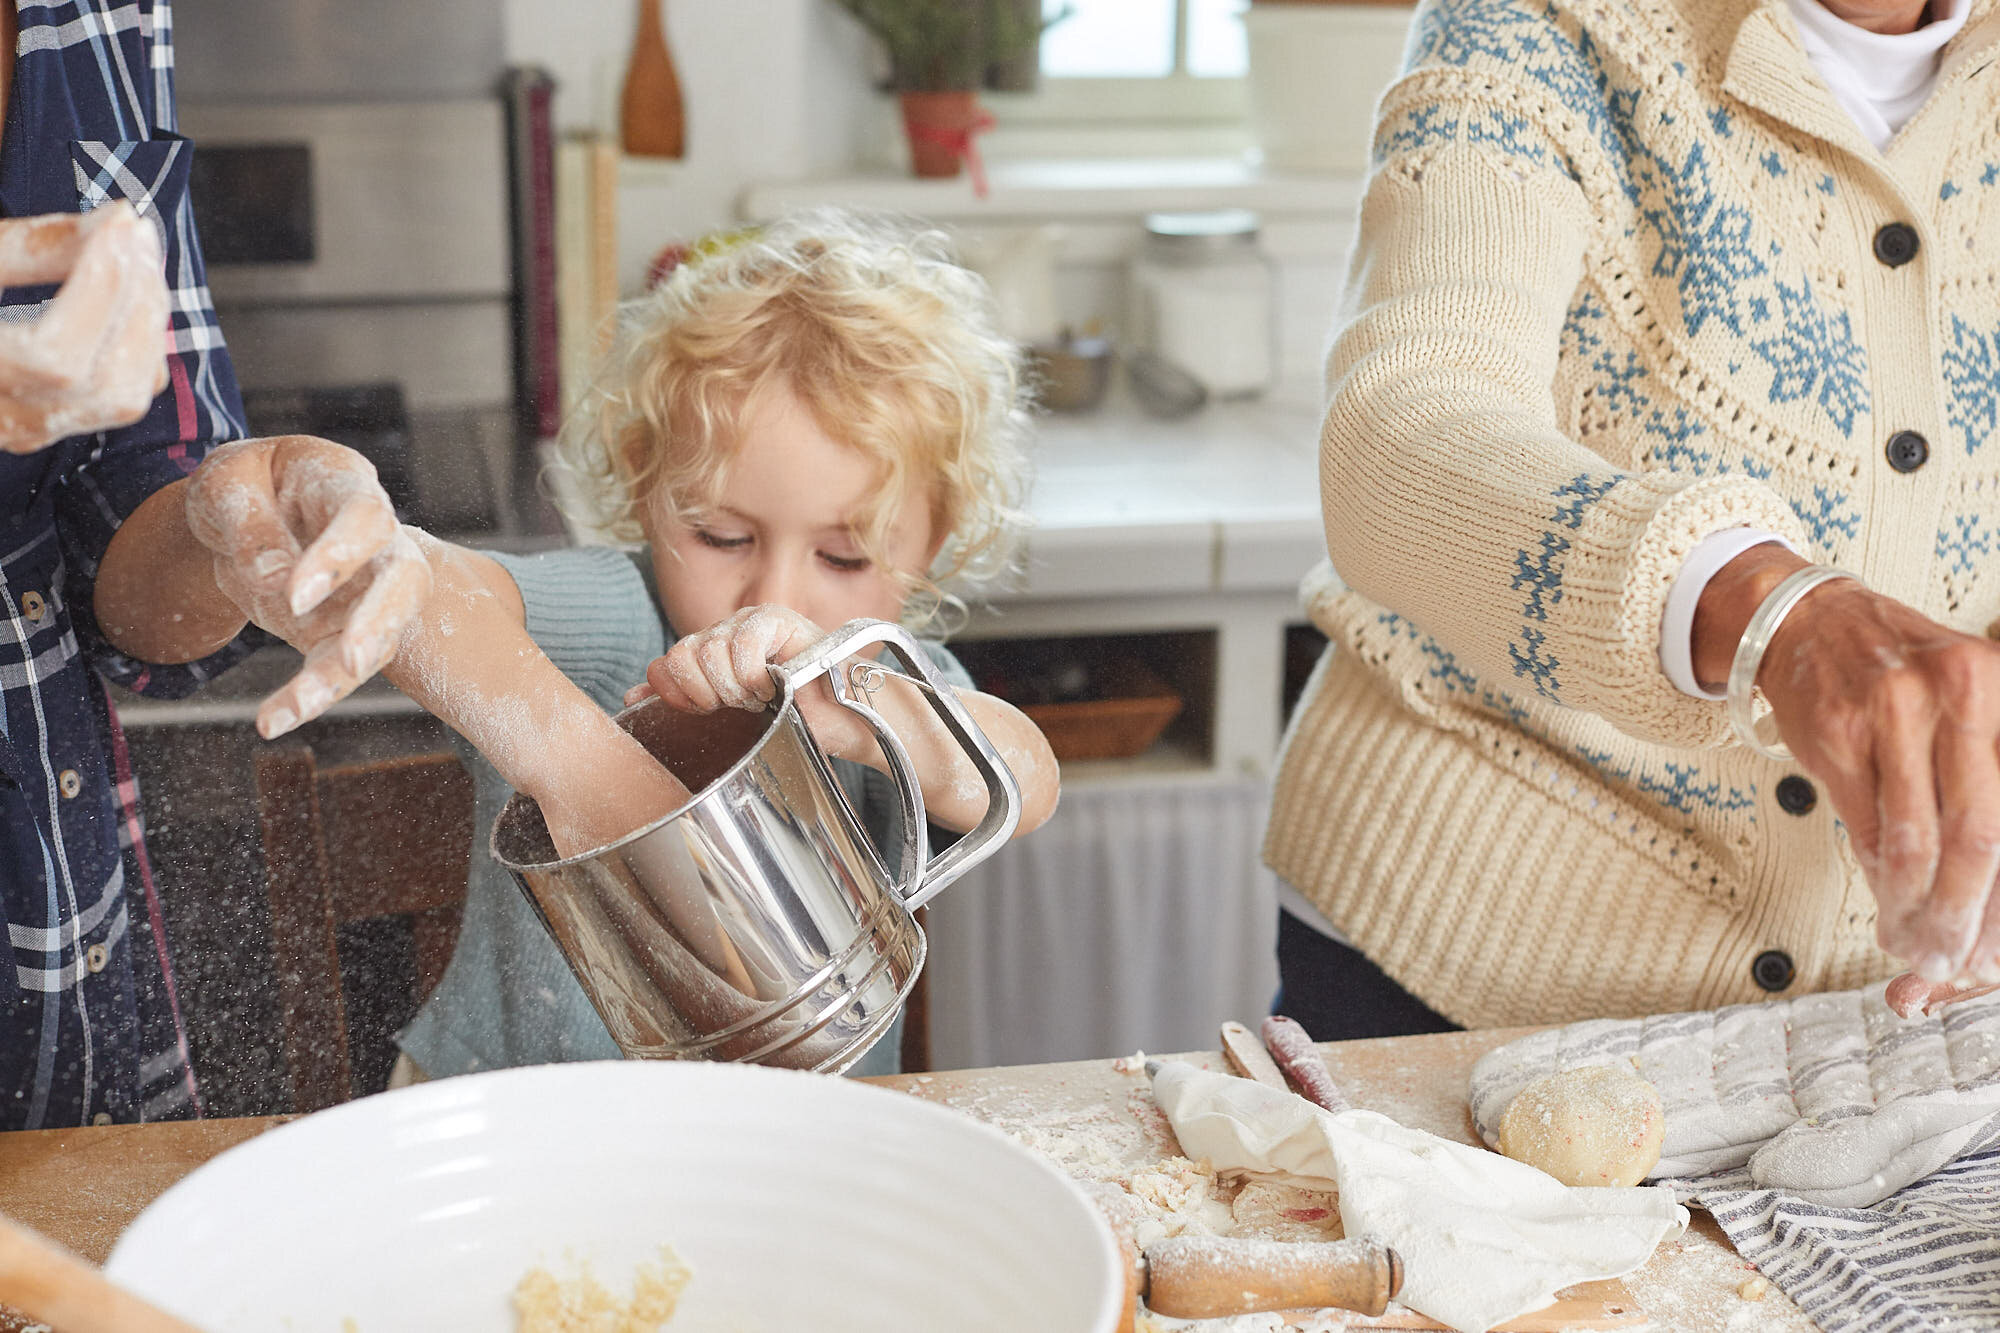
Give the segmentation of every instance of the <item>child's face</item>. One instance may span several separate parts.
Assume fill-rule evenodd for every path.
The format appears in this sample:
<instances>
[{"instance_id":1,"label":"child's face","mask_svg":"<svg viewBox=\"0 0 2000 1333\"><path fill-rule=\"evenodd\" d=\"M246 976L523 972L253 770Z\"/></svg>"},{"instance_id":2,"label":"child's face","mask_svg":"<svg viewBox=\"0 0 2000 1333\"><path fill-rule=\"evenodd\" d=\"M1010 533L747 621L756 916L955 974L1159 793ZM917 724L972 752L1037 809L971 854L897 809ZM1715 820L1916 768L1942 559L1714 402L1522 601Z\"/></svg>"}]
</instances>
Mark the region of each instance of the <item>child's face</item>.
<instances>
[{"instance_id":1,"label":"child's face","mask_svg":"<svg viewBox=\"0 0 2000 1333\"><path fill-rule=\"evenodd\" d=\"M782 604L827 630L859 617L897 621L905 597L890 572L871 564L850 528L878 487L876 468L856 450L828 436L788 388L779 388L756 399L745 418L742 440L715 506L684 521L671 517L662 503L649 506L644 527L653 553L665 613L676 634L687 635L706 629L746 606ZM885 550L895 570L915 574L927 569L937 550L926 497L910 495L897 508Z\"/></svg>"}]
</instances>

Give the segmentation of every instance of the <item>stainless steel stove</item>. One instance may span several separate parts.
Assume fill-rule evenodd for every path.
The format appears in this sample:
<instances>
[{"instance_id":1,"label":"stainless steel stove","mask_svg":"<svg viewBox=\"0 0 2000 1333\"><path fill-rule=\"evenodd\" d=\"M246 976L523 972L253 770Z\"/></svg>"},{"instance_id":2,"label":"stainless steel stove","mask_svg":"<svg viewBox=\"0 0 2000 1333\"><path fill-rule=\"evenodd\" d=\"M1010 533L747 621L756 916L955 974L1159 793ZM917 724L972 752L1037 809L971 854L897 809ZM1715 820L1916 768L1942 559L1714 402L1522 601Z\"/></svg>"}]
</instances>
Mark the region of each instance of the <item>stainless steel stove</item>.
<instances>
[{"instance_id":1,"label":"stainless steel stove","mask_svg":"<svg viewBox=\"0 0 2000 1333\"><path fill-rule=\"evenodd\" d=\"M374 458L407 520L446 534L507 534L518 525L512 504L523 451L515 426L507 144L503 103L496 96L395 102L187 103L181 107L182 130L197 144L192 192L217 310L242 383L252 434L314 432L347 443Z\"/></svg>"}]
</instances>

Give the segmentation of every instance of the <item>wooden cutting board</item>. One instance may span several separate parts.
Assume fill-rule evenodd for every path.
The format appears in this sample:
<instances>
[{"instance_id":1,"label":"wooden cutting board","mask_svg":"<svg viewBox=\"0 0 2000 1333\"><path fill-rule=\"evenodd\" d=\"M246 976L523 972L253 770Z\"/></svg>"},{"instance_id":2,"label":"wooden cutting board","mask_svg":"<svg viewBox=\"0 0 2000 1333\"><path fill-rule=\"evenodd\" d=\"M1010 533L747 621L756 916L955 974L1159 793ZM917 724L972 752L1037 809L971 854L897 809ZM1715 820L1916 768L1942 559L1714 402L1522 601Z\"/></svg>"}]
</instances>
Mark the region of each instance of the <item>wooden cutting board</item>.
<instances>
[{"instance_id":1,"label":"wooden cutting board","mask_svg":"<svg viewBox=\"0 0 2000 1333\"><path fill-rule=\"evenodd\" d=\"M1648 1322L1622 1281L1612 1279L1578 1284L1563 1290L1553 1304L1496 1326L1496 1333L1560 1333L1564 1330L1620 1329ZM1380 1317L1350 1316L1344 1326L1350 1329L1440 1330L1446 1327L1423 1315L1396 1305ZM1314 1316L1323 1320L1325 1312L1314 1312Z\"/></svg>"},{"instance_id":2,"label":"wooden cutting board","mask_svg":"<svg viewBox=\"0 0 2000 1333\"><path fill-rule=\"evenodd\" d=\"M1578 1284L1564 1290L1553 1304L1496 1326L1493 1333L1564 1333L1568 1330L1617 1330L1649 1322L1621 1280L1612 1279ZM1445 1326L1415 1311L1395 1305L1380 1317L1348 1313L1342 1325L1345 1329L1444 1330ZM1330 1311L1319 1310L1281 1312L1297 1327L1325 1328Z\"/></svg>"}]
</instances>

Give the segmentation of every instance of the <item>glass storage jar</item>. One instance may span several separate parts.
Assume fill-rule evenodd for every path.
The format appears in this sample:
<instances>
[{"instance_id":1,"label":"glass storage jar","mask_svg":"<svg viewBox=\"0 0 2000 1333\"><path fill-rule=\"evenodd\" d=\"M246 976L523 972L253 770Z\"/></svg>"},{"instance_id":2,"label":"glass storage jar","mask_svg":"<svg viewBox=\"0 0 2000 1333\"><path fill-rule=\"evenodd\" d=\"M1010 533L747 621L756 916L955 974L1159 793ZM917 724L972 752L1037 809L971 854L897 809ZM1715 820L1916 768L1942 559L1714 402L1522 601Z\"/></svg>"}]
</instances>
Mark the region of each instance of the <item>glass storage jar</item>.
<instances>
[{"instance_id":1,"label":"glass storage jar","mask_svg":"<svg viewBox=\"0 0 2000 1333\"><path fill-rule=\"evenodd\" d=\"M1209 211L1148 214L1144 221L1145 236L1131 269L1127 339L1193 375L1214 398L1252 397L1272 387L1277 370L1273 269L1259 242L1259 217L1248 209L1230 208Z\"/></svg>"}]
</instances>

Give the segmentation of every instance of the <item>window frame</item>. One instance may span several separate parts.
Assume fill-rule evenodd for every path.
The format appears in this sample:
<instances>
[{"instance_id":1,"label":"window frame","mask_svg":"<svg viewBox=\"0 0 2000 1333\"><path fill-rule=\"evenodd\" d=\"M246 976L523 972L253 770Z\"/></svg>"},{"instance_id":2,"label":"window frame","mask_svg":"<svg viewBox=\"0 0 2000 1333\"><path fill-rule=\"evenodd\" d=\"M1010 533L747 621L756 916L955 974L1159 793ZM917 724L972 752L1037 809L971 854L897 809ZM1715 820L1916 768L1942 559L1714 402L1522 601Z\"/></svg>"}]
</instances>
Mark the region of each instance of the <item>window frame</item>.
<instances>
[{"instance_id":1,"label":"window frame","mask_svg":"<svg viewBox=\"0 0 2000 1333\"><path fill-rule=\"evenodd\" d=\"M1191 125L1235 126L1248 122L1247 78L1194 75L1178 72L1163 76L1118 78L1042 77L1038 90L1032 93L987 94L985 100L1002 125Z\"/></svg>"},{"instance_id":2,"label":"window frame","mask_svg":"<svg viewBox=\"0 0 2000 1333\"><path fill-rule=\"evenodd\" d=\"M1236 127L1248 122L1247 77L1195 75L1187 70L1191 0L1174 0L1173 70L1166 75L1105 77L1040 75L1035 92L989 95L988 100L1001 124L1048 127L1064 125L1188 126Z\"/></svg>"}]
</instances>

